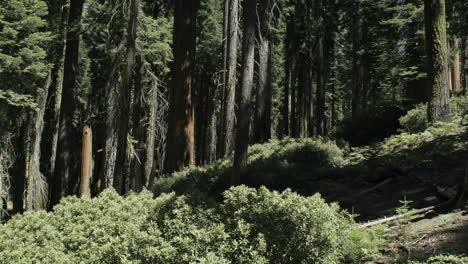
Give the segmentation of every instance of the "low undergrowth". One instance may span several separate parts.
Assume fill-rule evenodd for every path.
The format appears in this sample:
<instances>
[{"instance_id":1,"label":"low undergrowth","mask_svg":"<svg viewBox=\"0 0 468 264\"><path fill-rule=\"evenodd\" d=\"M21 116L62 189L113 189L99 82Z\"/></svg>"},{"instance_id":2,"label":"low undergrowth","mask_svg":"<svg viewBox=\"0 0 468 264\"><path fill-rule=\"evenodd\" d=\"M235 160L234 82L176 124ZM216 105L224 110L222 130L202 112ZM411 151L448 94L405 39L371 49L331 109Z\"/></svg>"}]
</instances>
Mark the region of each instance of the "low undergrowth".
<instances>
[{"instance_id":1,"label":"low undergrowth","mask_svg":"<svg viewBox=\"0 0 468 264\"><path fill-rule=\"evenodd\" d=\"M440 256L432 257L428 259L429 260L423 262L417 261L409 261L408 264L463 264L468 263L468 257L459 256L451 255L442 255Z\"/></svg>"},{"instance_id":2,"label":"low undergrowth","mask_svg":"<svg viewBox=\"0 0 468 264\"><path fill-rule=\"evenodd\" d=\"M307 177L319 177L321 169L326 168L338 167L344 164L344 160L343 151L337 146L335 142L320 138L313 139L309 138L299 139L288 138L280 140L272 140L268 143L255 145L249 147L247 167L245 178L249 180L244 183L254 187L265 186L279 190L285 189L298 178ZM154 190L156 194L174 191L178 193L196 192L212 194L219 194L223 191L229 188L229 178L232 172L232 156L225 159L219 160L207 166L201 167L192 167L157 180L154 186Z\"/></svg>"},{"instance_id":3,"label":"low undergrowth","mask_svg":"<svg viewBox=\"0 0 468 264\"><path fill-rule=\"evenodd\" d=\"M354 222L351 216L334 204L328 205L318 194L310 197L304 197L287 190L281 193L269 191L265 188L254 189L241 186L230 189L223 194L223 202L215 206L209 206L202 201L195 201L191 198L170 193L155 198L147 191L122 197L112 190L105 191L97 198L86 200L71 197L64 199L50 214L43 211L25 213L21 216L16 216L0 228L0 263L113 263L162 263L167 264L200 263L211 264L230 263L320 263L325 264L358 263L377 254L382 241L378 230L362 230Z\"/></svg>"}]
</instances>

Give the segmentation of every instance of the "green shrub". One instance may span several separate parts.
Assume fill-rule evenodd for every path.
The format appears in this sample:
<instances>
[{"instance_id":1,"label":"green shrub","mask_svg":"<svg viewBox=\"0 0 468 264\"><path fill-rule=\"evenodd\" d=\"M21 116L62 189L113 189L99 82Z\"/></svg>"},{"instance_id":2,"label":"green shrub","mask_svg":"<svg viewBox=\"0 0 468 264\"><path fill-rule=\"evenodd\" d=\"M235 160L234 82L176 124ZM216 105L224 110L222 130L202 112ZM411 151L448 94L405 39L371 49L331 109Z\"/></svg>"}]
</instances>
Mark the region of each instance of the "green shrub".
<instances>
[{"instance_id":1,"label":"green shrub","mask_svg":"<svg viewBox=\"0 0 468 264\"><path fill-rule=\"evenodd\" d=\"M425 131L430 125L427 119L427 104L419 104L412 109L407 112L404 116L400 117L399 121L403 131L412 134L419 133ZM462 96L454 96L451 98L450 105L453 120L452 123L460 123L460 121L467 121L466 117L468 114L468 96Z\"/></svg>"},{"instance_id":2,"label":"green shrub","mask_svg":"<svg viewBox=\"0 0 468 264\"><path fill-rule=\"evenodd\" d=\"M280 140L271 140L269 143L254 145L249 148L246 175L249 180L246 184L254 187L258 187L264 185L271 188L280 189L284 189L288 186L290 182L299 177L317 177L318 173L315 169L330 167L337 167L344 163L343 153L341 149L337 147L336 142L318 138L308 138L300 139L287 138ZM232 156L225 159L217 161L205 167L191 167L155 181L154 190L156 194L174 191L178 193L197 192L212 194L219 194L223 191L229 188L229 178L232 171Z\"/></svg>"},{"instance_id":3,"label":"green shrub","mask_svg":"<svg viewBox=\"0 0 468 264\"><path fill-rule=\"evenodd\" d=\"M401 126L404 130L404 131L409 133L412 134L422 132L428 127L427 112L427 105L425 104L419 104L413 109L407 112L407 114L401 117L400 117L399 121Z\"/></svg>"},{"instance_id":4,"label":"green shrub","mask_svg":"<svg viewBox=\"0 0 468 264\"><path fill-rule=\"evenodd\" d=\"M429 258L427 261L423 262L413 261L409 261L409 263L407 264L463 264L468 263L468 257L457 256L451 255L448 255L444 256L438 256Z\"/></svg>"},{"instance_id":5,"label":"green shrub","mask_svg":"<svg viewBox=\"0 0 468 264\"><path fill-rule=\"evenodd\" d=\"M292 263L319 263L323 264L336 263L342 263L346 260L354 260L350 263L356 263L378 251L380 242L359 228L348 214L340 210L337 204L327 205L319 194L309 197L304 197L287 190L281 193L277 192L272 192L263 187L259 189L240 187L235 187L224 193L223 211L228 225L235 225L239 223L246 223L254 232L262 235L266 242L266 257L273 263L283 264Z\"/></svg>"},{"instance_id":6,"label":"green shrub","mask_svg":"<svg viewBox=\"0 0 468 264\"><path fill-rule=\"evenodd\" d=\"M384 140L379 146L380 154L384 154L392 152L397 152L404 149L413 149L419 147L423 144L433 140L439 137L447 136L453 133L459 132L462 128L459 123L454 122L446 123L442 122L438 122L428 127L425 131L418 133L413 134L404 132L403 133L394 135Z\"/></svg>"},{"instance_id":7,"label":"green shrub","mask_svg":"<svg viewBox=\"0 0 468 264\"><path fill-rule=\"evenodd\" d=\"M288 191L282 193L271 192L264 188L257 190L241 186L225 191L223 203L210 207L206 203L172 193L153 198L152 194L145 191L140 194L132 194L127 197L121 197L111 190L104 191L98 198L87 200L75 198L66 198L50 213L40 212L30 212L15 217L5 224L0 226L0 263L10 264L45 263L51 264L60 263L107 263L111 264L128 263L160 263L169 264L200 263L210 264L233 263L307 263L338 264L348 260L358 263L370 254L356 254L355 252L374 252L378 243L365 242L370 240L379 241L356 226L351 217L339 209L337 205L327 205L319 195L304 197Z\"/></svg>"}]
</instances>

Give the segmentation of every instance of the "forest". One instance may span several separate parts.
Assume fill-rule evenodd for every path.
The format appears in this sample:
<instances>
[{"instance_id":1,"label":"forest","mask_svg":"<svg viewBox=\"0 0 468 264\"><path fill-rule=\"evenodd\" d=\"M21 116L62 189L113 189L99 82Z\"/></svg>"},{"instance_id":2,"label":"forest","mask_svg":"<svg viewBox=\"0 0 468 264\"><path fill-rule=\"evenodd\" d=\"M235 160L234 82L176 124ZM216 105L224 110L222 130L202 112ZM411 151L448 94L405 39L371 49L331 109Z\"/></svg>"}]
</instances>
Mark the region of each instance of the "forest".
<instances>
[{"instance_id":1,"label":"forest","mask_svg":"<svg viewBox=\"0 0 468 264\"><path fill-rule=\"evenodd\" d=\"M468 0L0 0L0 263L64 263L261 264L379 264L468 264Z\"/></svg>"}]
</instances>

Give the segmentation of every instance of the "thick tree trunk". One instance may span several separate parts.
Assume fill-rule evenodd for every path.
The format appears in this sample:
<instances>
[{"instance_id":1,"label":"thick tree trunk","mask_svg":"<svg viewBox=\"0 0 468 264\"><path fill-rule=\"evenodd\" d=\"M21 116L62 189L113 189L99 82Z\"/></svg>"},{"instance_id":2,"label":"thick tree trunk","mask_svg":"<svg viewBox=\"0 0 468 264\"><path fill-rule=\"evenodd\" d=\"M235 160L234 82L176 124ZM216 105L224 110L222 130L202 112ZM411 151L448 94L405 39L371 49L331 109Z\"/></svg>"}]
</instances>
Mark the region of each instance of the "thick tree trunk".
<instances>
[{"instance_id":1,"label":"thick tree trunk","mask_svg":"<svg viewBox=\"0 0 468 264\"><path fill-rule=\"evenodd\" d=\"M29 114L29 129L27 141L30 149L26 149L26 165L25 170L26 186L26 210L32 210L43 209L47 207L48 194L47 189L48 191L47 181L40 171L40 148L42 135L44 124L44 117L46 102L51 83L51 77L49 73L42 90L43 91L38 91L37 102L39 110Z\"/></svg>"},{"instance_id":2,"label":"thick tree trunk","mask_svg":"<svg viewBox=\"0 0 468 264\"><path fill-rule=\"evenodd\" d=\"M59 133L57 144L57 155L53 181L51 188L51 206L57 204L61 198L71 193L75 186L78 182L76 162L75 162L77 155L76 150L77 134L73 122L76 100L75 95L77 87L77 79L79 68L80 33L81 29L81 20L83 4L83 0L71 0L68 18L68 29L66 37L66 44L64 66L63 87L62 87L60 112Z\"/></svg>"},{"instance_id":3,"label":"thick tree trunk","mask_svg":"<svg viewBox=\"0 0 468 264\"><path fill-rule=\"evenodd\" d=\"M53 4L61 6L64 8L58 8L55 13L51 13L50 15L60 16L60 22L56 29L57 35L60 36L55 50L56 54L53 72L53 90L49 92L49 100L51 104L46 111L46 115L49 116L49 124L46 123L45 133L46 135L45 141L47 145L44 147L42 152L48 157L48 167L47 176L50 182L54 180L55 167L56 163L57 149L60 121L60 109L61 105L65 58L67 34L68 16L68 5L66 5L66 0L61 0L57 3ZM56 19L55 17L50 19Z\"/></svg>"},{"instance_id":4,"label":"thick tree trunk","mask_svg":"<svg viewBox=\"0 0 468 264\"><path fill-rule=\"evenodd\" d=\"M235 103L237 76L236 77L238 54L237 55L238 48L239 36L238 32L239 28L239 0L229 0L228 28L227 31L227 59L226 80L224 90L224 104L223 111L222 129L219 140L220 140L220 156L223 157L231 153L234 145L235 107Z\"/></svg>"},{"instance_id":5,"label":"thick tree trunk","mask_svg":"<svg viewBox=\"0 0 468 264\"><path fill-rule=\"evenodd\" d=\"M270 31L272 13L271 12L271 0L264 0L260 5L259 31L257 35L259 65L258 63L258 80L256 92L256 99L255 118L253 138L253 143L263 143L269 140L271 136L271 121L268 113L269 111L268 107L271 106L271 91L272 85L271 83L272 79L270 75L271 73L271 61L272 57L271 55L272 49Z\"/></svg>"},{"instance_id":6,"label":"thick tree trunk","mask_svg":"<svg viewBox=\"0 0 468 264\"><path fill-rule=\"evenodd\" d=\"M82 143L81 166L81 170L80 193L80 198L90 198L91 194L90 189L90 181L92 173L92 132L91 127L86 123L83 128Z\"/></svg>"},{"instance_id":7,"label":"thick tree trunk","mask_svg":"<svg viewBox=\"0 0 468 264\"><path fill-rule=\"evenodd\" d=\"M452 118L450 117L449 94L448 55L447 44L446 25L445 4L445 0L425 0L424 3L426 43L428 87L429 98L428 111L428 117L430 122L444 121L448 121Z\"/></svg>"},{"instance_id":8,"label":"thick tree trunk","mask_svg":"<svg viewBox=\"0 0 468 264\"><path fill-rule=\"evenodd\" d=\"M236 115L238 118L235 142L235 148L233 172L231 179L231 184L236 185L240 183L244 175L247 163L247 158L249 139L249 132L251 108L251 100L253 84L254 70L255 46L256 13L257 0L250 0L246 2L245 1L244 12L243 50L242 57L242 81L237 99L237 107Z\"/></svg>"},{"instance_id":9,"label":"thick tree trunk","mask_svg":"<svg viewBox=\"0 0 468 264\"><path fill-rule=\"evenodd\" d=\"M195 164L194 129L194 106L192 100L192 83L193 65L195 49L196 27L196 15L199 2L198 0L191 1L175 0L174 31L173 49L174 53L174 63L172 69L171 92L169 118L167 153L166 172L171 172L181 170L186 166Z\"/></svg>"}]
</instances>

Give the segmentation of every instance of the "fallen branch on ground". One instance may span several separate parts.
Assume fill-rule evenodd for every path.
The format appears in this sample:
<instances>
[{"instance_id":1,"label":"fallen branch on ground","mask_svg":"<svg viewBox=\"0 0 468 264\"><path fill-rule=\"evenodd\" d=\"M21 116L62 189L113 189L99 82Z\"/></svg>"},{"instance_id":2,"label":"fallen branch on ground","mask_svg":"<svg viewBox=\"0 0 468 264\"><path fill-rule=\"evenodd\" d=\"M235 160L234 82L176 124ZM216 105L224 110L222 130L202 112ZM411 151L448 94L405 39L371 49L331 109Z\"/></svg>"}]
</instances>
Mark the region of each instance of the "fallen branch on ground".
<instances>
[{"instance_id":1,"label":"fallen branch on ground","mask_svg":"<svg viewBox=\"0 0 468 264\"><path fill-rule=\"evenodd\" d=\"M425 215L431 212L433 212L436 207L437 206L432 206L420 209L403 214L397 215L390 217L382 219L377 220L363 224L359 227L364 228L366 228L374 226L388 223L410 215L415 215L411 218L417 218L421 217L421 213Z\"/></svg>"}]
</instances>

